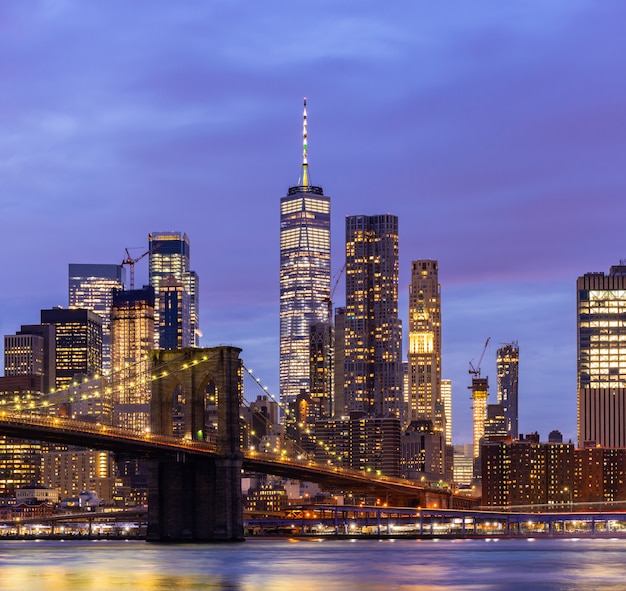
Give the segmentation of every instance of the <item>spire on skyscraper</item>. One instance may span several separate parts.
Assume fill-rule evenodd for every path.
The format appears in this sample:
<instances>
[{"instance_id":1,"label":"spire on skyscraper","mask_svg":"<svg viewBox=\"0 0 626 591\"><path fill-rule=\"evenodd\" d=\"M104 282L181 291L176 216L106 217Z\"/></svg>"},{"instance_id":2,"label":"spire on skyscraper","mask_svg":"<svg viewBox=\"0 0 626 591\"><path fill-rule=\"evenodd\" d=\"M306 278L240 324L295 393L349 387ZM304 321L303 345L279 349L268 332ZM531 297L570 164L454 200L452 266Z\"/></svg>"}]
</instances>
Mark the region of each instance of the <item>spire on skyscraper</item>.
<instances>
[{"instance_id":1,"label":"spire on skyscraper","mask_svg":"<svg viewBox=\"0 0 626 591\"><path fill-rule=\"evenodd\" d=\"M304 97L303 122L303 152L302 171L301 186L309 186L308 170L307 147L307 118L306 101L306 97Z\"/></svg>"}]
</instances>

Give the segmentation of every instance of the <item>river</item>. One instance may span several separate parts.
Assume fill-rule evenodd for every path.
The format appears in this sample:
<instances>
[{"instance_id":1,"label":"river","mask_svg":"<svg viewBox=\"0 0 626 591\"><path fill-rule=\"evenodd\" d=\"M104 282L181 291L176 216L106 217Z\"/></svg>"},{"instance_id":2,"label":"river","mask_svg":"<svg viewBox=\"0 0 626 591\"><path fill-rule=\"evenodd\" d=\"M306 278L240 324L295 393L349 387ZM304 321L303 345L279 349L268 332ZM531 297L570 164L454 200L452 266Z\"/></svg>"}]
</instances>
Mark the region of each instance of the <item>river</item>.
<instances>
[{"instance_id":1,"label":"river","mask_svg":"<svg viewBox=\"0 0 626 591\"><path fill-rule=\"evenodd\" d=\"M555 539L443 540L372 540L254 539L238 544L204 545L165 545L134 541L35 541L0 541L0 591L223 591L386 591L399 590L433 591L437 590L490 591L500 590L539 591L614 591L626 589L626 539Z\"/></svg>"}]
</instances>

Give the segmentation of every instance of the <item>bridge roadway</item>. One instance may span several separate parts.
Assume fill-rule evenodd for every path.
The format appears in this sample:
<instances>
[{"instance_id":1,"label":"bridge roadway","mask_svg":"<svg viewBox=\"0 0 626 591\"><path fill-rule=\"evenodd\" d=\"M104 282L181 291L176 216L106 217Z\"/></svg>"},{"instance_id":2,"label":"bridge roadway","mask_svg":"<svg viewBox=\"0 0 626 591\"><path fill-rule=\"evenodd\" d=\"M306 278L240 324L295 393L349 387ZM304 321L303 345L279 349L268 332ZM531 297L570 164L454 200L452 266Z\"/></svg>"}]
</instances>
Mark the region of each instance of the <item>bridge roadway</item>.
<instances>
[{"instance_id":1,"label":"bridge roadway","mask_svg":"<svg viewBox=\"0 0 626 591\"><path fill-rule=\"evenodd\" d=\"M209 457L218 457L216 443L138 432L96 423L31 414L2 411L0 415L0 434L25 439L38 440L97 449L103 449L136 456L158 458L181 454ZM315 482L328 487L379 496L391 505L451 508L469 508L476 505L476 501L465 496L453 495L448 489L426 486L403 479L376 475L351 469L321 464L308 460L291 459L281 455L262 452L245 451L243 455L243 468L250 471Z\"/></svg>"}]
</instances>

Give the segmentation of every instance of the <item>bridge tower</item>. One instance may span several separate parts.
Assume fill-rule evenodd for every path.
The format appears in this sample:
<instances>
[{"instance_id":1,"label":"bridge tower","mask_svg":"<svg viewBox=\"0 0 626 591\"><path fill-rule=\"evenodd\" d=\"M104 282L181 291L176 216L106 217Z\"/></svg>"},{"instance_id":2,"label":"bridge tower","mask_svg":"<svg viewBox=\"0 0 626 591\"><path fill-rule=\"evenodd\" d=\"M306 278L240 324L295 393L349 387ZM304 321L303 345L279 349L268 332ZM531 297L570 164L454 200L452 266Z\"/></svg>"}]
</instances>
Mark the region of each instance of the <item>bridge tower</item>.
<instances>
[{"instance_id":1,"label":"bridge tower","mask_svg":"<svg viewBox=\"0 0 626 591\"><path fill-rule=\"evenodd\" d=\"M173 435L173 397L178 388L184 392L184 435L200 441L204 438L206 389L209 384L214 383L217 400L218 428L217 438L218 457L207 459L193 458L183 453L168 459L153 460L148 496L148 541L181 542L243 541L243 508L241 486L242 455L240 440L241 364L239 357L240 349L227 346L211 348L188 348L180 350L161 350L152 352L152 373L160 377L152 382L151 431L154 435Z\"/></svg>"}]
</instances>

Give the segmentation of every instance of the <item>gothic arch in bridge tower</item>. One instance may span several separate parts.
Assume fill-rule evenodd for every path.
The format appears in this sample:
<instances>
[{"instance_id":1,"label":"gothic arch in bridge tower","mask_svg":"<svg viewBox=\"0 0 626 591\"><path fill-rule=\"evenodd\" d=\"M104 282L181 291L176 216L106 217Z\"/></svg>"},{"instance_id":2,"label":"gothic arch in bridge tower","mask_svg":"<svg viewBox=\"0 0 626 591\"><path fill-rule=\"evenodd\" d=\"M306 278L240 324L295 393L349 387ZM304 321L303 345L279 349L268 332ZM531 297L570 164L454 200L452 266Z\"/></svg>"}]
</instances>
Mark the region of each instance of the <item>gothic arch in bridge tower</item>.
<instances>
[{"instance_id":1,"label":"gothic arch in bridge tower","mask_svg":"<svg viewBox=\"0 0 626 591\"><path fill-rule=\"evenodd\" d=\"M178 385L184 392L184 436L203 440L205 432L205 403L207 386L213 382L216 391L218 420L217 437L218 458L212 459L197 459L180 454L175 458L155 462L149 493L148 539L154 541L211 541L218 540L235 541L243 539L243 521L241 487L242 454L240 446L241 362L239 358L240 349L234 347L190 348L180 350L152 352L152 373L151 432L158 435L173 435L173 395Z\"/></svg>"}]
</instances>

